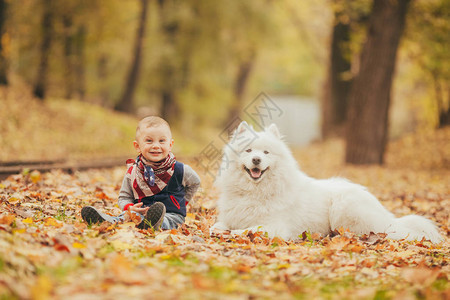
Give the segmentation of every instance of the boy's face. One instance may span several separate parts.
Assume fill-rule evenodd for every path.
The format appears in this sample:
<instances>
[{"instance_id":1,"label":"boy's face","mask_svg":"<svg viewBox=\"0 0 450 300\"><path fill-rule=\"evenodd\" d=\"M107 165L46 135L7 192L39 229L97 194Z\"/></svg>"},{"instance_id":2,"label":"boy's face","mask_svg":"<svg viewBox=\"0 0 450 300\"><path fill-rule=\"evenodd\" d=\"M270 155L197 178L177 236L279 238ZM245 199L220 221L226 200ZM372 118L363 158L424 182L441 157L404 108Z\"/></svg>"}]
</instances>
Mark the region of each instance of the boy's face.
<instances>
[{"instance_id":1,"label":"boy's face","mask_svg":"<svg viewBox=\"0 0 450 300\"><path fill-rule=\"evenodd\" d=\"M151 162L158 162L164 160L168 155L172 148L174 142L171 135L170 129L167 126L162 125L158 126L148 127L141 129L136 141L134 141L134 146L138 153L141 153L145 159Z\"/></svg>"}]
</instances>

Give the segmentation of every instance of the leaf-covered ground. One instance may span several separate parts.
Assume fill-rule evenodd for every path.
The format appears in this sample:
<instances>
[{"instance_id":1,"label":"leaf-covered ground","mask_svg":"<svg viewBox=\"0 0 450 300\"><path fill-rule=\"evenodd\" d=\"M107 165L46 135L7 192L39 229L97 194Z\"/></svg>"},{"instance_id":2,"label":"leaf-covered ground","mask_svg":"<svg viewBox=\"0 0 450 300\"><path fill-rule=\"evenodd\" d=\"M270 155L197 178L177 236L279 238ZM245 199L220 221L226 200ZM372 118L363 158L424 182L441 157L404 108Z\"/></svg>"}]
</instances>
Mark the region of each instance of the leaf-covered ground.
<instances>
[{"instance_id":1,"label":"leaf-covered ground","mask_svg":"<svg viewBox=\"0 0 450 300\"><path fill-rule=\"evenodd\" d=\"M0 162L22 160L26 161L45 160L64 160L75 161L87 159L95 159L107 157L123 157L136 154L132 144L134 137L138 118L96 105L88 101L84 102L73 99L48 98L44 102L32 97L30 86L22 85L11 87L0 86ZM175 141L174 150L183 153L194 154L200 151L203 144L202 140L209 140L210 133L213 129L204 130L188 128L182 131L172 128Z\"/></svg>"},{"instance_id":2,"label":"leaf-covered ground","mask_svg":"<svg viewBox=\"0 0 450 300\"><path fill-rule=\"evenodd\" d=\"M12 176L0 182L0 297L7 299L130 299L246 299L250 298L277 299L299 298L304 299L450 299L450 255L449 251L450 179L450 130L446 129L431 134L410 136L390 144L386 167L351 167L340 164L343 148L342 142L337 140L314 145L295 153L304 171L315 177L343 176L369 187L385 206L399 216L416 213L436 221L446 242L435 246L427 241L410 242L389 240L378 234L357 236L341 228L335 235L320 239L315 234L305 233L300 241L294 242L266 238L262 233L251 233L245 236L210 236L209 229L216 217L214 205L218 195L212 184L213 179L193 161L188 161L201 175L203 182L196 202L190 206L186 224L177 230L156 232L137 230L132 223L113 225L88 226L81 221L80 210L85 205L93 205L114 215L120 212L116 205L119 188L125 168L81 172L71 175L56 171L43 174L34 172Z\"/></svg>"}]
</instances>

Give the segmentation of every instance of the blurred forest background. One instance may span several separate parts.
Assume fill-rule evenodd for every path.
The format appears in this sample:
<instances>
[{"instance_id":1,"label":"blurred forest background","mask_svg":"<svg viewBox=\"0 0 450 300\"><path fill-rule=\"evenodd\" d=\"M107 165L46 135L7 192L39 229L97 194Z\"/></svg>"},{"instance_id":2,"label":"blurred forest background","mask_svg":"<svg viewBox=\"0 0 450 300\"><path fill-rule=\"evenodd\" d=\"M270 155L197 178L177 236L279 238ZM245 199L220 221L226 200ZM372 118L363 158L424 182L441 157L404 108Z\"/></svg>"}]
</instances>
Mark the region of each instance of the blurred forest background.
<instances>
[{"instance_id":1,"label":"blurred forest background","mask_svg":"<svg viewBox=\"0 0 450 300\"><path fill-rule=\"evenodd\" d=\"M272 97L291 95L313 99L321 106L321 138L340 136L347 141L346 162L382 164L387 140L413 131L434 130L449 124L450 72L450 1L446 0L327 0L307 1L285 0L248 0L244 1L172 0L0 0L0 146L0 160L56 158L67 157L130 154L137 119L148 114L162 115L173 126L177 151L188 154L196 154L234 120L242 116L242 110L262 92Z\"/></svg>"}]
</instances>

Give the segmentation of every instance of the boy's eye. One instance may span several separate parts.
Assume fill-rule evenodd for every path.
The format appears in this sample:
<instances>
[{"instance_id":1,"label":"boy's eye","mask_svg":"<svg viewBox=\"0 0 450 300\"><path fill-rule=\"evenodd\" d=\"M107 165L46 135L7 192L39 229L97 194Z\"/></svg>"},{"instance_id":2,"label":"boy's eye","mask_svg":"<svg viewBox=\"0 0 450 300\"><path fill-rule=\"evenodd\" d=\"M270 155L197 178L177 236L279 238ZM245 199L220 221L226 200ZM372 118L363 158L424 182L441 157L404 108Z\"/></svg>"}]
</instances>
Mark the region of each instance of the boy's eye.
<instances>
[{"instance_id":1,"label":"boy's eye","mask_svg":"<svg viewBox=\"0 0 450 300\"><path fill-rule=\"evenodd\" d=\"M253 149L249 149L245 150L246 152L250 153L252 150Z\"/></svg>"},{"instance_id":2,"label":"boy's eye","mask_svg":"<svg viewBox=\"0 0 450 300\"><path fill-rule=\"evenodd\" d=\"M147 143L151 143L153 141L151 139L147 139L146 141Z\"/></svg>"}]
</instances>

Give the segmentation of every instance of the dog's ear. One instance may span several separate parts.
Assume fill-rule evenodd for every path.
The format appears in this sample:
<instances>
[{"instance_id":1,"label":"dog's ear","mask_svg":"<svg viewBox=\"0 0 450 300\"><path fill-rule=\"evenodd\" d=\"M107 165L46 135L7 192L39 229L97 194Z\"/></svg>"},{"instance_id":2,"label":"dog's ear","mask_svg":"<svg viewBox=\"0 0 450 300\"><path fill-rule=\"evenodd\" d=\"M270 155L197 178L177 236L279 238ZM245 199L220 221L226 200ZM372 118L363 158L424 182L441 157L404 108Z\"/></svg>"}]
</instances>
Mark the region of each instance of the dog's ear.
<instances>
[{"instance_id":1,"label":"dog's ear","mask_svg":"<svg viewBox=\"0 0 450 300\"><path fill-rule=\"evenodd\" d=\"M251 128L246 121L242 121L238 126L234 133L234 136L236 136L246 131L250 128Z\"/></svg>"},{"instance_id":2,"label":"dog's ear","mask_svg":"<svg viewBox=\"0 0 450 300\"><path fill-rule=\"evenodd\" d=\"M267 131L271 133L276 137L280 139L281 139L281 135L279 131L277 126L273 123L267 128Z\"/></svg>"}]
</instances>

